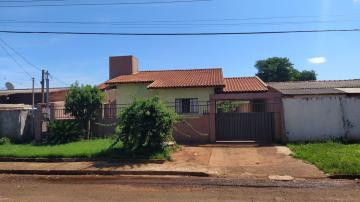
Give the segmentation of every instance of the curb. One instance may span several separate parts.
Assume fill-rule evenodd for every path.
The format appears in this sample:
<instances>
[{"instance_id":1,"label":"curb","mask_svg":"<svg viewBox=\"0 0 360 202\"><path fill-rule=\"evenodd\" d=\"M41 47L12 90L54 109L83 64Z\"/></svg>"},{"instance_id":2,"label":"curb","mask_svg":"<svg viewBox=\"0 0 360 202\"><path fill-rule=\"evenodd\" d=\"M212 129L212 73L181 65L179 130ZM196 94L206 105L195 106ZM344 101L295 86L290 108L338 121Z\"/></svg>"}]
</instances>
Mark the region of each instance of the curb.
<instances>
[{"instance_id":1,"label":"curb","mask_svg":"<svg viewBox=\"0 0 360 202\"><path fill-rule=\"evenodd\" d=\"M131 163L155 163L159 164L164 163L167 161L165 160L160 160L152 159L154 160L144 159L121 159L101 158L18 158L4 157L0 157L0 162L39 162L46 163L67 162L111 162L126 163L130 162Z\"/></svg>"},{"instance_id":2,"label":"curb","mask_svg":"<svg viewBox=\"0 0 360 202\"><path fill-rule=\"evenodd\" d=\"M211 175L207 173L203 172L198 172L176 171L131 171L127 170L121 171L114 171L94 170L0 170L0 174L7 174L28 175L154 175L158 176L162 175L173 176L184 176L205 177L210 177Z\"/></svg>"},{"instance_id":3,"label":"curb","mask_svg":"<svg viewBox=\"0 0 360 202\"><path fill-rule=\"evenodd\" d=\"M360 179L360 175L332 175L328 176L328 178L333 179L347 179L351 180Z\"/></svg>"}]
</instances>

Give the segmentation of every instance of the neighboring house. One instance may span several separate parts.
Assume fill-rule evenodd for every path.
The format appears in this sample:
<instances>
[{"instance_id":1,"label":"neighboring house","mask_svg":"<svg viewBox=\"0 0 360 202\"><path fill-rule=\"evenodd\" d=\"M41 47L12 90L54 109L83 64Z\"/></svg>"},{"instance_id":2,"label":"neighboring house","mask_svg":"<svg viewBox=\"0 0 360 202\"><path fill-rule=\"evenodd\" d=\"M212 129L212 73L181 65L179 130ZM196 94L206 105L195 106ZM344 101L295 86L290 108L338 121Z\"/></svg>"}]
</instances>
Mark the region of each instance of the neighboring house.
<instances>
[{"instance_id":1,"label":"neighboring house","mask_svg":"<svg viewBox=\"0 0 360 202\"><path fill-rule=\"evenodd\" d=\"M288 82L278 82L268 83L269 86L279 91L283 96L282 101L283 103L286 135L289 141L307 141L324 140L336 138L360 139L360 78L353 80L314 81Z\"/></svg>"},{"instance_id":2,"label":"neighboring house","mask_svg":"<svg viewBox=\"0 0 360 202\"><path fill-rule=\"evenodd\" d=\"M21 104L32 105L32 89L16 89L12 90L0 90L0 104ZM50 88L49 91L49 102L60 102L65 100L65 97L69 89L70 88ZM36 88L34 89L35 95L35 105L41 103L41 88Z\"/></svg>"},{"instance_id":3,"label":"neighboring house","mask_svg":"<svg viewBox=\"0 0 360 202\"><path fill-rule=\"evenodd\" d=\"M194 69L164 70L146 71L139 71L137 58L131 56L118 56L109 58L109 80L104 83L108 86L101 86L105 89L114 89L116 96L116 103L118 108L124 107L132 103L135 98L144 98L157 95L163 103L185 117L181 123L176 126L174 135L177 140L192 142L212 142L220 140L270 140L281 139L281 118L273 114L280 114L280 107L265 107L278 101L279 93L270 91L265 83L257 77L248 77L224 78L222 68ZM217 116L217 114L225 111L220 109L219 105L224 106L227 102L231 102L231 113L224 114ZM246 126L250 120L254 120L252 126ZM236 117L229 118L231 114L237 114ZM230 128L226 133L224 127ZM223 125L229 123L227 127ZM244 127L239 127L240 123Z\"/></svg>"}]
</instances>

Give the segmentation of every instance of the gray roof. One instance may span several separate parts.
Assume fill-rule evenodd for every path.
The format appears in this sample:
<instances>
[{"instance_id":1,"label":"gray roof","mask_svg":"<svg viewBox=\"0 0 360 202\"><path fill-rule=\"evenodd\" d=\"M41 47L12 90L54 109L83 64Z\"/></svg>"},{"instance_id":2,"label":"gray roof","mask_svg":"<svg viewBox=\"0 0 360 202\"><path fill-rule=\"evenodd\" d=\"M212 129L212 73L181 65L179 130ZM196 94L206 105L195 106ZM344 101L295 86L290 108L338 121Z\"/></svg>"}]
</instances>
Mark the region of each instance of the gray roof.
<instances>
[{"instance_id":1,"label":"gray roof","mask_svg":"<svg viewBox=\"0 0 360 202\"><path fill-rule=\"evenodd\" d=\"M352 80L337 80L315 81L308 81L286 82L272 82L268 83L269 86L277 90L286 95L306 95L327 94L346 94L350 92L357 92L357 90L350 91L349 89L356 89L360 88L360 79L354 79ZM341 90L346 89L348 90Z\"/></svg>"},{"instance_id":2,"label":"gray roof","mask_svg":"<svg viewBox=\"0 0 360 202\"><path fill-rule=\"evenodd\" d=\"M0 96L6 95L19 94L28 94L32 93L32 89L16 89L12 90L0 90ZM64 90L70 89L66 87L62 87L60 88L50 88L49 90L50 92L54 92ZM35 88L34 91L36 93L41 93L41 88ZM45 91L46 93L46 88Z\"/></svg>"}]
</instances>

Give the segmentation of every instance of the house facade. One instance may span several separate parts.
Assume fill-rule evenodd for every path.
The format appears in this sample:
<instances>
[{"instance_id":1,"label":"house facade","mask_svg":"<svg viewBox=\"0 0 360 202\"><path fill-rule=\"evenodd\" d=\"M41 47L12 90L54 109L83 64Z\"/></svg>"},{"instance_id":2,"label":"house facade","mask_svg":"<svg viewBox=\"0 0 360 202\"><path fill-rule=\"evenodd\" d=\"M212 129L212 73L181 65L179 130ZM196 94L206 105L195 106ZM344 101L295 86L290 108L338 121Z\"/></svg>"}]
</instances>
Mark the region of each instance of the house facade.
<instances>
[{"instance_id":1,"label":"house facade","mask_svg":"<svg viewBox=\"0 0 360 202\"><path fill-rule=\"evenodd\" d=\"M107 89L113 89L116 93L116 106L119 108L124 107L130 104L137 98L145 98L153 96L158 96L163 103L183 116L183 121L177 124L174 130L174 136L176 140L180 142L199 143L215 142L220 140L227 141L246 140L247 141L268 140L272 141L281 139L281 106L272 107L280 99L275 99L279 92L273 92L257 77L246 77L224 78L222 68L188 69L144 71L139 71L138 62L136 58L132 56L118 56L109 58L109 80L105 82ZM248 125L249 121L255 124ZM224 132L223 128L229 128Z\"/></svg>"}]
</instances>

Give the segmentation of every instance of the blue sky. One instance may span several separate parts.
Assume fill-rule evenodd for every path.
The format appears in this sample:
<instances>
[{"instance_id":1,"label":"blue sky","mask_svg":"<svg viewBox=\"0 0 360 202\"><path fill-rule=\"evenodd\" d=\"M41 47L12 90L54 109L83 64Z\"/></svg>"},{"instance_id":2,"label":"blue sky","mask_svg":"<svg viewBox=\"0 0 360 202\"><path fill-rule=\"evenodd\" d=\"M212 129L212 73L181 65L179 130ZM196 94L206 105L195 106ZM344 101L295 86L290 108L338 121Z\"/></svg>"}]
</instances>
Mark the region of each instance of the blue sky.
<instances>
[{"instance_id":1,"label":"blue sky","mask_svg":"<svg viewBox=\"0 0 360 202\"><path fill-rule=\"evenodd\" d=\"M199 36L159 37L129 36L125 37L113 36L27 35L0 34L0 37L40 68L45 68L63 82L52 79L51 86L63 86L67 83L72 83L77 80L85 84L98 84L108 79L108 56L134 55L140 60L140 70L177 69L215 67L222 67L226 77L253 76L256 72L254 65L257 60L274 56L289 57L298 69L314 69L318 74L318 79L324 80L335 79L349 79L360 78L360 31L351 33L320 33L277 35L233 36ZM214 0L208 2L121 6L108 6L5 8L1 6L10 3L0 3L0 29L4 30L47 31L154 32L225 32L324 29L337 29L360 28L360 0ZM0 49L0 89L7 80L13 82L17 88L31 87L31 79ZM80 21L103 22L124 22L128 25L117 26L111 25L43 24L3 23L4 20L33 21ZM39 84L40 72L23 62L24 68L36 78L37 87ZM83 0L71 2L96 2L96 0ZM130 21L145 24L141 26L128 23ZM108 2L121 2L120 0L106 1ZM149 0L137 0L138 3Z\"/></svg>"}]
</instances>

